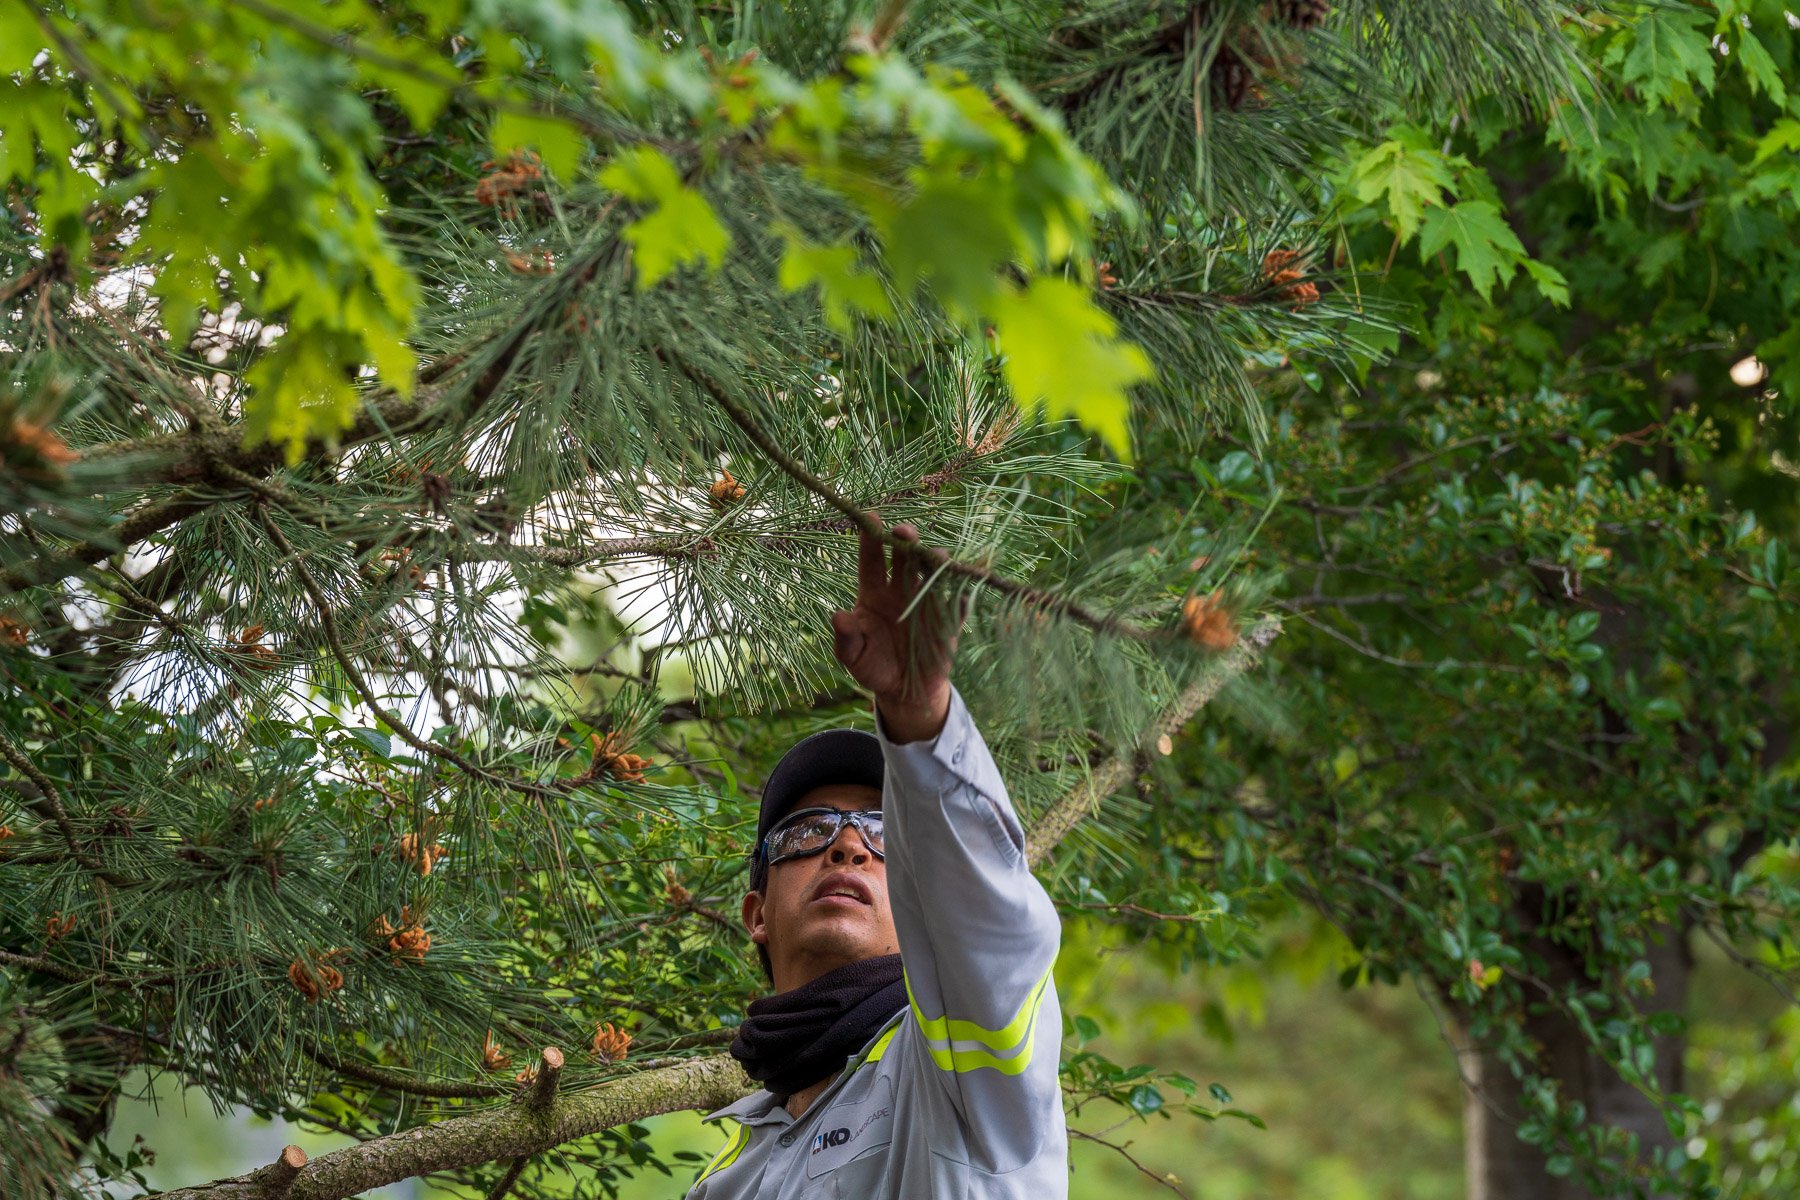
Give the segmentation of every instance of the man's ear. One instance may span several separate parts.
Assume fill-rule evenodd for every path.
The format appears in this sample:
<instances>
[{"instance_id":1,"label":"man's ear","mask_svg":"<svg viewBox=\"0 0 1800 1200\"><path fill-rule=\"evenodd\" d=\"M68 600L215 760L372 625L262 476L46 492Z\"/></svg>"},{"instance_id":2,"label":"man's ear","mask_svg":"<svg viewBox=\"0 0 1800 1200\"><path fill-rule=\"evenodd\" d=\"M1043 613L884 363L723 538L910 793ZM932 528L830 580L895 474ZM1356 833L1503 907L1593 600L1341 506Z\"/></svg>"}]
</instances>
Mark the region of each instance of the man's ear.
<instances>
[{"instance_id":1,"label":"man's ear","mask_svg":"<svg viewBox=\"0 0 1800 1200\"><path fill-rule=\"evenodd\" d=\"M764 898L762 893L752 891L745 895L742 904L742 921L753 943L766 946L768 939L764 911Z\"/></svg>"}]
</instances>

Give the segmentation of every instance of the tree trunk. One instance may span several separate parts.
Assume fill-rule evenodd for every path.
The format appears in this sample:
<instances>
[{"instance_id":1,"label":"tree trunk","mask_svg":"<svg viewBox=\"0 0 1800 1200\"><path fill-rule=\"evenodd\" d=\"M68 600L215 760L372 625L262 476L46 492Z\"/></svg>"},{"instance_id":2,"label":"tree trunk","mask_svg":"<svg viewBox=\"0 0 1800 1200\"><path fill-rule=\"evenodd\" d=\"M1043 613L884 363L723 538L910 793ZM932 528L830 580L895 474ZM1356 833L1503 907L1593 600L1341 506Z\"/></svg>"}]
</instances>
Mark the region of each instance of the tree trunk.
<instances>
[{"instance_id":1,"label":"tree trunk","mask_svg":"<svg viewBox=\"0 0 1800 1200\"><path fill-rule=\"evenodd\" d=\"M1465 1067L1464 1124L1467 1200L1596 1200L1597 1195L1575 1176L1557 1177L1546 1171L1544 1149L1518 1139L1517 1128L1524 1110L1521 1084L1499 1058L1466 1042L1458 1048ZM1578 1026L1558 1012L1527 1018L1527 1033L1542 1049L1544 1068L1561 1085L1563 1101L1584 1103L1590 1120L1636 1134L1641 1154L1676 1145L1659 1106L1630 1085L1588 1046ZM1685 930L1668 929L1647 951L1654 990L1639 1006L1641 1012L1684 1011L1691 964ZM1656 1081L1664 1094L1681 1089L1684 1035L1673 1033L1656 1037ZM1651 1200L1670 1200L1661 1192Z\"/></svg>"}]
</instances>

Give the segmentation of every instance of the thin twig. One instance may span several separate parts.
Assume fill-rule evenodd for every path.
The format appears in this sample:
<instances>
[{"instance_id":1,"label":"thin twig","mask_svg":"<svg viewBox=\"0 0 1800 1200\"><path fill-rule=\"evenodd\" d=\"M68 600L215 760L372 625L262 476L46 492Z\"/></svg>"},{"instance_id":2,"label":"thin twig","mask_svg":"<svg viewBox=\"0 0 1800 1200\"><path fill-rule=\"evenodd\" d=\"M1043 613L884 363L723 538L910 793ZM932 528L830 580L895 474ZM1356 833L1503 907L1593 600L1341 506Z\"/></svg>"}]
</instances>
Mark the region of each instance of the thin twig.
<instances>
[{"instance_id":1,"label":"thin twig","mask_svg":"<svg viewBox=\"0 0 1800 1200\"><path fill-rule=\"evenodd\" d=\"M1154 744L1162 736L1174 737L1231 680L1253 666L1280 631L1279 621L1268 619L1243 632L1235 645L1220 654L1203 677L1182 693L1135 745L1123 748L1042 814L1027 837L1026 857L1034 866L1041 862L1100 802L1125 783L1137 769L1143 746Z\"/></svg>"},{"instance_id":2,"label":"thin twig","mask_svg":"<svg viewBox=\"0 0 1800 1200\"><path fill-rule=\"evenodd\" d=\"M39 972L73 983L87 983L92 981L90 976L73 968L51 961L40 956L36 957L19 954L15 952L0 950L0 964L8 965Z\"/></svg>"},{"instance_id":3,"label":"thin twig","mask_svg":"<svg viewBox=\"0 0 1800 1200\"><path fill-rule=\"evenodd\" d=\"M495 1083L421 1080L411 1076L366 1064L344 1060L319 1047L308 1045L303 1051L312 1059L333 1072L397 1092L433 1099L486 1098L510 1094L513 1090L511 1085Z\"/></svg>"},{"instance_id":4,"label":"thin twig","mask_svg":"<svg viewBox=\"0 0 1800 1200\"><path fill-rule=\"evenodd\" d=\"M39 795L28 799L28 804L45 812L62 833L76 859L84 866L97 871L101 865L82 848L58 788L51 779L34 764L25 751L4 734L0 732L0 754L38 789Z\"/></svg>"},{"instance_id":5,"label":"thin twig","mask_svg":"<svg viewBox=\"0 0 1800 1200\"><path fill-rule=\"evenodd\" d=\"M487 1195L486 1200L503 1200L518 1180L529 1160L525 1155L513 1160L505 1173Z\"/></svg>"},{"instance_id":6,"label":"thin twig","mask_svg":"<svg viewBox=\"0 0 1800 1200\"><path fill-rule=\"evenodd\" d=\"M1067 598L998 574L988 568L954 558L939 548L903 541L881 526L867 511L820 479L787 452L756 422L755 417L706 374L685 365L680 370L716 402L760 451L792 478L844 515L857 530L892 547L918 554L931 570L951 573L1023 602L1034 608L1069 618L1096 632L1148 641L1166 640L1170 635L1096 613Z\"/></svg>"},{"instance_id":7,"label":"thin twig","mask_svg":"<svg viewBox=\"0 0 1800 1200\"><path fill-rule=\"evenodd\" d=\"M297 579L317 610L326 641L345 676L364 703L406 744L419 752L448 762L469 775L537 799L560 798L556 790L492 770L446 747L418 736L392 711L383 706L344 643L329 598L264 506L258 509L263 526L291 566ZM269 486L261 481L246 478L246 484L259 492Z\"/></svg>"},{"instance_id":8,"label":"thin twig","mask_svg":"<svg viewBox=\"0 0 1800 1200\"><path fill-rule=\"evenodd\" d=\"M1172 1175L1160 1174L1148 1167L1130 1154L1127 1148L1129 1143L1121 1144L1108 1141L1103 1138L1070 1127L1068 1131L1071 1137L1095 1143L1117 1152L1142 1174L1187 1200L1192 1200L1190 1194L1177 1183Z\"/></svg>"}]
</instances>

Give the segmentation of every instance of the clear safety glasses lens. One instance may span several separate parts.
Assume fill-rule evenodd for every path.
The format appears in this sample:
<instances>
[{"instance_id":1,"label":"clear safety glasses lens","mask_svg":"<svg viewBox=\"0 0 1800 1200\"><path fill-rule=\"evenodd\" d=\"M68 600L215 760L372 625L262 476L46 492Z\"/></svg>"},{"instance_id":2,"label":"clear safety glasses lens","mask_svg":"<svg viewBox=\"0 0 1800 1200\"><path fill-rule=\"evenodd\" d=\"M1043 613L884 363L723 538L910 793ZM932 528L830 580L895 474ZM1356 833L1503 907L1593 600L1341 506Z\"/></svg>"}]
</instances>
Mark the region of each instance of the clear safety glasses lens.
<instances>
[{"instance_id":1,"label":"clear safety glasses lens","mask_svg":"<svg viewBox=\"0 0 1800 1200\"><path fill-rule=\"evenodd\" d=\"M788 859L820 853L833 844L846 823L856 827L869 849L878 857L884 857L882 814L878 811L845 811L828 808L806 810L793 814L768 834L764 844L770 866Z\"/></svg>"}]
</instances>

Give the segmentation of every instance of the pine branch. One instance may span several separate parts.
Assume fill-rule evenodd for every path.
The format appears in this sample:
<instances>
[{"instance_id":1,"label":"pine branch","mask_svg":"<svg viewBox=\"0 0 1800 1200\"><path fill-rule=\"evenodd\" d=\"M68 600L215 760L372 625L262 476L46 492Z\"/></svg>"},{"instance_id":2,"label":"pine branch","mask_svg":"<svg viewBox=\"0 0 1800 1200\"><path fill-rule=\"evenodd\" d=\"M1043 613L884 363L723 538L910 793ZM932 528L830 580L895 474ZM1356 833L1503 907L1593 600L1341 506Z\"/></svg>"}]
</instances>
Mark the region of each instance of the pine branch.
<instances>
[{"instance_id":1,"label":"pine branch","mask_svg":"<svg viewBox=\"0 0 1800 1200\"><path fill-rule=\"evenodd\" d=\"M510 1189L525 1159L579 1137L670 1111L718 1107L741 1096L746 1089L737 1063L728 1055L709 1056L634 1074L591 1091L557 1095L562 1054L547 1047L529 1090L504 1109L441 1121L372 1140L318 1159L301 1172L290 1193L294 1200L336 1200L410 1177L509 1159L516 1160L497 1196ZM1106 794L1120 786L1136 768L1140 751L1135 746L1118 754L1049 809L1028 838L1027 857L1034 865L1042 861ZM1226 684L1255 663L1280 630L1277 622L1269 619L1250 628L1204 678L1184 692L1144 736L1143 743L1180 731ZM460 1096L485 1085L420 1083L376 1068L349 1065L316 1048L308 1053L333 1071L421 1095ZM259 1172L164 1194L165 1200L261 1200ZM723 1031L709 1031L702 1036L709 1041Z\"/></svg>"},{"instance_id":2,"label":"pine branch","mask_svg":"<svg viewBox=\"0 0 1800 1200\"><path fill-rule=\"evenodd\" d=\"M60 554L36 558L0 571L0 596L60 581L230 498L238 488L227 485L233 474L263 479L285 463L283 446L265 441L247 445L243 427L203 423L182 434L165 434L105 444L82 452L89 463L113 457L174 455L174 461L138 476L136 482L213 484L217 492L188 492L142 508L111 529L106 539L80 543ZM461 401L455 388L430 386L473 356L461 356L423 369L411 397L389 394L368 404L356 420L335 439L310 438L301 455L301 462L322 462L355 445L472 416L497 392L537 327L526 321L515 323L493 346L481 371ZM587 282L618 244L611 236L567 270L551 279L549 289L572 288ZM602 223L616 202L610 202L595 215L595 225Z\"/></svg>"},{"instance_id":3,"label":"pine branch","mask_svg":"<svg viewBox=\"0 0 1800 1200\"><path fill-rule=\"evenodd\" d=\"M528 1158L569 1141L647 1117L680 1110L717 1108L740 1097L747 1090L740 1066L730 1057L721 1055L691 1060L677 1066L637 1074L591 1090L562 1094L541 1109L522 1102L401 1131L319 1157L304 1166L287 1194L294 1200L339 1200L415 1176L469 1167L503 1159ZM260 1171L203 1185L162 1193L163 1200L264 1200L266 1183Z\"/></svg>"},{"instance_id":4,"label":"pine branch","mask_svg":"<svg viewBox=\"0 0 1800 1200\"><path fill-rule=\"evenodd\" d=\"M310 1058L335 1073L383 1088L425 1098L450 1099L492 1098L509 1094L515 1089L509 1085L497 1083L421 1080L399 1072L342 1059L319 1047L309 1046L305 1051Z\"/></svg>"},{"instance_id":5,"label":"pine branch","mask_svg":"<svg viewBox=\"0 0 1800 1200\"><path fill-rule=\"evenodd\" d=\"M51 779L38 768L20 747L4 734L0 732L0 754L36 787L38 795L27 798L27 803L58 828L76 860L91 871L101 872L101 864L80 843L60 792Z\"/></svg>"},{"instance_id":6,"label":"pine branch","mask_svg":"<svg viewBox=\"0 0 1800 1200\"><path fill-rule=\"evenodd\" d=\"M943 571L964 578L1039 610L1071 619L1095 632L1147 641L1165 640L1168 635L1089 610L1070 599L998 574L983 566L953 558L940 548L914 543L902 543L858 505L834 489L785 451L756 421L753 415L722 389L713 379L684 364L681 371L716 402L761 453L797 482L843 514L857 530L890 546L920 554L932 571Z\"/></svg>"},{"instance_id":7,"label":"pine branch","mask_svg":"<svg viewBox=\"0 0 1800 1200\"><path fill-rule=\"evenodd\" d=\"M271 539L287 560L303 590L316 608L326 640L336 661L360 699L410 747L422 753L449 763L470 776L539 800L559 797L560 791L485 767L442 745L419 736L394 712L383 705L345 645L330 601L298 553L263 507L259 507L259 517Z\"/></svg>"},{"instance_id":8,"label":"pine branch","mask_svg":"<svg viewBox=\"0 0 1800 1200\"><path fill-rule=\"evenodd\" d=\"M1099 803L1125 783L1139 768L1144 747L1164 736L1172 737L1215 697L1225 684L1254 665L1279 633L1279 622L1271 618L1255 625L1241 635L1235 645L1218 656L1207 673L1178 697L1136 744L1122 749L1098 768L1085 782L1073 789L1042 814L1027 837L1026 860L1035 866L1041 863L1081 821L1095 811Z\"/></svg>"}]
</instances>

